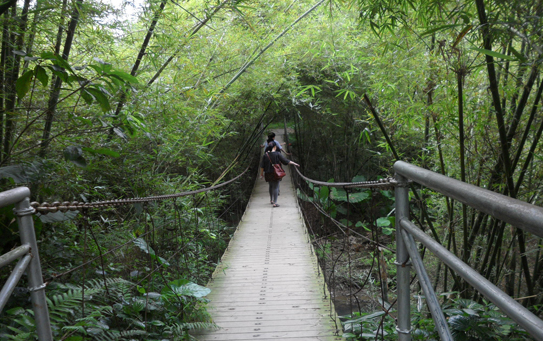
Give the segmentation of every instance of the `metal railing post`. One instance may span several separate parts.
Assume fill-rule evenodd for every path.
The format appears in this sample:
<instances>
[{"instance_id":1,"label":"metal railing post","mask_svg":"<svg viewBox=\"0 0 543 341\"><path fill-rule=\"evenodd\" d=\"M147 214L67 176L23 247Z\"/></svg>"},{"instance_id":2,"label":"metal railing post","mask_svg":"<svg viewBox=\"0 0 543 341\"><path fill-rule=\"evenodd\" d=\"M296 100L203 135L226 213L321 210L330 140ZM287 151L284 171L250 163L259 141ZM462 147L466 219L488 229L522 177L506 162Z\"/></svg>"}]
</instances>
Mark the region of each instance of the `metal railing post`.
<instances>
[{"instance_id":1,"label":"metal railing post","mask_svg":"<svg viewBox=\"0 0 543 341\"><path fill-rule=\"evenodd\" d=\"M20 233L21 243L30 245L32 258L27 269L27 273L29 286L35 318L38 337L39 341L51 341L53 340L48 309L45 293L45 285L43 282L39 255L32 216L34 210L30 205L28 197L15 204L14 212L17 218Z\"/></svg>"},{"instance_id":2,"label":"metal railing post","mask_svg":"<svg viewBox=\"0 0 543 341\"><path fill-rule=\"evenodd\" d=\"M418 279L426 298L427 304L435 324L435 327L440 337L440 341L454 341L448 326L447 321L442 311L437 297L433 288L429 277L424 266L422 259L419 254L413 237L405 229L400 228L402 235L413 265L416 271Z\"/></svg>"},{"instance_id":3,"label":"metal railing post","mask_svg":"<svg viewBox=\"0 0 543 341\"><path fill-rule=\"evenodd\" d=\"M405 219L409 219L409 201L408 197L409 189L407 179L401 175L396 173L395 177L398 183L395 189L396 219L396 255L397 277L397 303L398 309L397 328L399 341L411 341L410 308L410 266L408 263L409 257L407 249L402 237L400 220Z\"/></svg>"}]
</instances>

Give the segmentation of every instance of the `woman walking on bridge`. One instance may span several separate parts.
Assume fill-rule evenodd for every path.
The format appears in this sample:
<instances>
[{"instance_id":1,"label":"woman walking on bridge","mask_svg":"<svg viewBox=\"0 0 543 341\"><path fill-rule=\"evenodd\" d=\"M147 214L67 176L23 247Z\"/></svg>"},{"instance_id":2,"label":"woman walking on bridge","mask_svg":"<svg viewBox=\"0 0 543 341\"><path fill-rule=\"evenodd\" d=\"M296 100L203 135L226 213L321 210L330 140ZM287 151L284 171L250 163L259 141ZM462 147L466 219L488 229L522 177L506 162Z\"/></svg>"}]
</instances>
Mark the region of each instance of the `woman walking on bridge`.
<instances>
[{"instance_id":1,"label":"woman walking on bridge","mask_svg":"<svg viewBox=\"0 0 543 341\"><path fill-rule=\"evenodd\" d=\"M299 167L299 164L289 160L283 156L280 152L277 152L277 147L275 143L269 142L267 146L263 157L260 164L261 171L260 176L261 180L263 177L269 184L270 202L274 207L278 207L281 205L277 204L279 183L280 180L276 180L274 173L274 169L273 165L281 163L285 165L291 164Z\"/></svg>"}]
</instances>

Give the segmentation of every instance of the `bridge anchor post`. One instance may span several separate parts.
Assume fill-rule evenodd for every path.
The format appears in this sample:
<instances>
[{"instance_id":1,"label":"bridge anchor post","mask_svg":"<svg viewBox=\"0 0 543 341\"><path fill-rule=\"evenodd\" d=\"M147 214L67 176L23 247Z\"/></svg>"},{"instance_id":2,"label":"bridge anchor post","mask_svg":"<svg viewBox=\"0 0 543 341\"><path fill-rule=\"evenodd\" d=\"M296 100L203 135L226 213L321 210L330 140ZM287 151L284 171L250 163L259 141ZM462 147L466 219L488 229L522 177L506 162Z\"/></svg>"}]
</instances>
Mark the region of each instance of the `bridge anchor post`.
<instances>
[{"instance_id":1,"label":"bridge anchor post","mask_svg":"<svg viewBox=\"0 0 543 341\"><path fill-rule=\"evenodd\" d=\"M409 255L401 233L401 225L400 223L402 219L409 220L409 200L408 196L409 190L407 178L401 175L396 173L395 178L397 182L395 189L396 215L396 255L397 277L397 299L398 309L397 328L399 341L411 341L410 309L410 272Z\"/></svg>"},{"instance_id":2,"label":"bridge anchor post","mask_svg":"<svg viewBox=\"0 0 543 341\"><path fill-rule=\"evenodd\" d=\"M38 249L32 216L34 210L30 205L28 196L26 198L16 203L14 212L17 217L22 245L29 245L32 257L27 269L28 283L35 317L37 334L40 341L53 341L52 332L47 302L45 292L46 285L43 281L42 273Z\"/></svg>"}]
</instances>

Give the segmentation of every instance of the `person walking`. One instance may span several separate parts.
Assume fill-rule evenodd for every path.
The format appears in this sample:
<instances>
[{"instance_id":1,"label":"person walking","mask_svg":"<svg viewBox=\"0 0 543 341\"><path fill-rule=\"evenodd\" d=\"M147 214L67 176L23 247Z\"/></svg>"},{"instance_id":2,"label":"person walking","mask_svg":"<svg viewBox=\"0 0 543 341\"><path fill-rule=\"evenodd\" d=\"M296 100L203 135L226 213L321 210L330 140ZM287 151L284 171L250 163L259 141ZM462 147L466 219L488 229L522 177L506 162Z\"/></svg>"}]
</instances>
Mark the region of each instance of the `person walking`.
<instances>
[{"instance_id":1,"label":"person walking","mask_svg":"<svg viewBox=\"0 0 543 341\"><path fill-rule=\"evenodd\" d=\"M272 132L268 134L268 138L267 143L271 142L275 143L277 147L279 152L284 152L285 154L290 156L292 154L287 152L283 149L282 144L275 140L276 133Z\"/></svg>"},{"instance_id":2,"label":"person walking","mask_svg":"<svg viewBox=\"0 0 543 341\"><path fill-rule=\"evenodd\" d=\"M276 180L274 176L274 169L273 165L281 163L285 165L291 164L295 166L299 167L299 164L285 158L281 153L277 151L277 145L273 142L269 142L266 148L262 159L260 165L261 170L260 174L260 178L264 180L269 183L270 202L275 208L280 206L277 202L278 197L279 181L281 180Z\"/></svg>"}]
</instances>

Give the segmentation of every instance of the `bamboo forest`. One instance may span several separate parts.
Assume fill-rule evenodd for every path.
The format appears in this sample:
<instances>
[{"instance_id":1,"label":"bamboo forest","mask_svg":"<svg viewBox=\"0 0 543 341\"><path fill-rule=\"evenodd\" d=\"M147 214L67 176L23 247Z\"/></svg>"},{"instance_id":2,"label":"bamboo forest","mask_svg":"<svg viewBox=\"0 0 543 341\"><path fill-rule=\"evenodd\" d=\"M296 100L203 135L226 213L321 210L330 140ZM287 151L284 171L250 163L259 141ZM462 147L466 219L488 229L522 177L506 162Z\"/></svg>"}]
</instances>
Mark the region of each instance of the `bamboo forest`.
<instances>
[{"instance_id":1,"label":"bamboo forest","mask_svg":"<svg viewBox=\"0 0 543 341\"><path fill-rule=\"evenodd\" d=\"M543 130L542 92L543 2L533 0L0 0L1 36L0 75L0 256L0 340L457 340L543 340L543 146L539 144ZM283 181L267 179L273 156L279 157L287 174Z\"/></svg>"}]
</instances>

